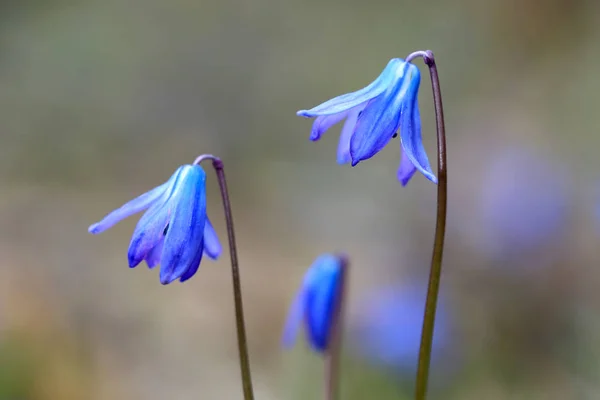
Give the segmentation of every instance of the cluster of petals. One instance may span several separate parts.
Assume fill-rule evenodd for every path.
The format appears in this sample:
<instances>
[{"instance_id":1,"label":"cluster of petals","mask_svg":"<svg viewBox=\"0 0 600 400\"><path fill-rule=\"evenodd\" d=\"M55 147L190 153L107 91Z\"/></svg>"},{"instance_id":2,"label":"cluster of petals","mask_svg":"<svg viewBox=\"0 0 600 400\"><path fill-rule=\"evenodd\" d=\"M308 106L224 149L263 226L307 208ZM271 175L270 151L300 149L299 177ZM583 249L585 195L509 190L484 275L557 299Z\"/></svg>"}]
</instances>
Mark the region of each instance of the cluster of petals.
<instances>
[{"instance_id":1,"label":"cluster of petals","mask_svg":"<svg viewBox=\"0 0 600 400\"><path fill-rule=\"evenodd\" d=\"M135 267L145 260L150 269L160 264L160 280L163 285L178 279L183 282L189 279L197 272L204 253L212 259L217 259L221 252L221 246L216 233L206 214L206 172L198 165L185 165L178 168L168 181L132 200L107 215L100 221L90 226L88 230L93 234L98 234L110 228L122 220L134 214L145 211L134 230L128 250L128 261L131 268Z\"/></svg>"},{"instance_id":2,"label":"cluster of petals","mask_svg":"<svg viewBox=\"0 0 600 400\"><path fill-rule=\"evenodd\" d=\"M349 163L353 166L364 160L371 158L386 146L390 140L400 132L401 158L397 176L402 184L406 185L418 169L431 182L438 183L433 173L421 139L421 123L418 102L418 91L420 83L420 72L416 66L399 58L393 58L380 75L371 83L362 89L336 97L311 109L298 111L297 115L309 118L315 118L309 138L314 141L319 140L324 132L340 121L345 120L340 136L336 160L341 164Z\"/></svg>"}]
</instances>

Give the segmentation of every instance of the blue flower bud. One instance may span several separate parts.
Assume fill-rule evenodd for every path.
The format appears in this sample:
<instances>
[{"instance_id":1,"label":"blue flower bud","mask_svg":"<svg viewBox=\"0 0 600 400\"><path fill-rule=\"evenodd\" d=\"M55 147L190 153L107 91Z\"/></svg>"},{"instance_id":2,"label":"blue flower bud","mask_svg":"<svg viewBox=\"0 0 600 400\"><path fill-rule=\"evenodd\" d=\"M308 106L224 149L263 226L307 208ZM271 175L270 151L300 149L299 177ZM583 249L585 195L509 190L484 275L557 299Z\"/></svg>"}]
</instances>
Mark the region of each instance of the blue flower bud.
<instances>
[{"instance_id":1,"label":"blue flower bud","mask_svg":"<svg viewBox=\"0 0 600 400\"><path fill-rule=\"evenodd\" d=\"M294 343L300 326L303 321L306 332L306 337L312 349L320 353L325 352L328 348L341 291L341 286L343 277L342 262L338 256L326 254L317 258L307 272L297 295L291 307L284 330L283 339L284 347L291 347Z\"/></svg>"}]
</instances>

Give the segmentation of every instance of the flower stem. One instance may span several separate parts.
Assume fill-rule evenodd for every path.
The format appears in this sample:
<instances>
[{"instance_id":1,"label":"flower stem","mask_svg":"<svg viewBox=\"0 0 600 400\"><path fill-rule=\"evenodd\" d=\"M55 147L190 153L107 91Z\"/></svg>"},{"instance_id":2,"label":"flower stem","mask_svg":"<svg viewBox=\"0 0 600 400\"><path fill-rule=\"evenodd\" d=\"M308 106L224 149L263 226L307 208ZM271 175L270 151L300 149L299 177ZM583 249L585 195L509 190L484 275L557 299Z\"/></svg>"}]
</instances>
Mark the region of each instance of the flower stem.
<instances>
[{"instance_id":1,"label":"flower stem","mask_svg":"<svg viewBox=\"0 0 600 400\"><path fill-rule=\"evenodd\" d=\"M431 78L437 131L438 165L437 211L435 235L432 258L424 316L417 372L415 398L417 400L425 400L428 383L433 335L441 274L447 211L447 182L445 126L441 93L436 63L432 50L414 52L405 59L409 62L416 57L422 57L425 63L429 68Z\"/></svg>"},{"instance_id":2,"label":"flower stem","mask_svg":"<svg viewBox=\"0 0 600 400\"><path fill-rule=\"evenodd\" d=\"M254 396L253 392L245 327L239 268L232 213L225 175L223 162L218 157L210 155L202 155L195 160L193 164L199 164L204 160L209 159L211 160L217 176L222 198L227 228L231 263L235 311L239 356L244 398L246 400L253 400Z\"/></svg>"},{"instance_id":3,"label":"flower stem","mask_svg":"<svg viewBox=\"0 0 600 400\"><path fill-rule=\"evenodd\" d=\"M325 389L324 400L337 400L339 397L339 370L343 331L344 314L345 306L346 288L348 276L348 267L349 263L348 258L344 255L337 255L340 262L341 271L340 274L340 281L332 326L330 342L325 357L325 364L324 377Z\"/></svg>"}]
</instances>

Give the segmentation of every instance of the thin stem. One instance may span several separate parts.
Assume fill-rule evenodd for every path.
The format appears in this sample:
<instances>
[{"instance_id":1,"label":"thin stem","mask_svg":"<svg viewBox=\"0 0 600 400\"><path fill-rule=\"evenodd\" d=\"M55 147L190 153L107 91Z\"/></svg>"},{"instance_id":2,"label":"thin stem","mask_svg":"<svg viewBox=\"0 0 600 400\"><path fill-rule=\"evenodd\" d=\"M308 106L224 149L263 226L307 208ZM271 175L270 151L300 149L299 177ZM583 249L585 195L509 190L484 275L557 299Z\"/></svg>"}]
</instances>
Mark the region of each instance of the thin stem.
<instances>
[{"instance_id":1,"label":"thin stem","mask_svg":"<svg viewBox=\"0 0 600 400\"><path fill-rule=\"evenodd\" d=\"M244 398L246 400L253 400L254 396L253 392L249 359L247 341L246 337L241 288L237 251L231 206L228 192L223 163L219 158L212 155L200 155L194 162L194 164L199 164L203 161L209 159L211 160L217 176L222 198L227 228L231 263L235 313L240 364Z\"/></svg>"},{"instance_id":2,"label":"thin stem","mask_svg":"<svg viewBox=\"0 0 600 400\"><path fill-rule=\"evenodd\" d=\"M325 389L324 400L337 400L339 397L339 370L341 350L344 315L345 306L346 288L348 276L348 267L349 263L348 258L344 255L337 255L340 262L341 271L340 274L340 280L337 299L334 312L334 318L332 322L332 326L330 342L325 357L325 366L324 375Z\"/></svg>"},{"instance_id":3,"label":"thin stem","mask_svg":"<svg viewBox=\"0 0 600 400\"><path fill-rule=\"evenodd\" d=\"M407 62L417 57L422 57L425 63L429 68L432 87L436 119L437 135L438 163L437 213L435 235L432 258L424 316L416 382L415 400L426 400L434 327L441 274L446 224L447 200L446 142L442 100L438 74L433 52L428 50L413 53L406 58Z\"/></svg>"}]
</instances>

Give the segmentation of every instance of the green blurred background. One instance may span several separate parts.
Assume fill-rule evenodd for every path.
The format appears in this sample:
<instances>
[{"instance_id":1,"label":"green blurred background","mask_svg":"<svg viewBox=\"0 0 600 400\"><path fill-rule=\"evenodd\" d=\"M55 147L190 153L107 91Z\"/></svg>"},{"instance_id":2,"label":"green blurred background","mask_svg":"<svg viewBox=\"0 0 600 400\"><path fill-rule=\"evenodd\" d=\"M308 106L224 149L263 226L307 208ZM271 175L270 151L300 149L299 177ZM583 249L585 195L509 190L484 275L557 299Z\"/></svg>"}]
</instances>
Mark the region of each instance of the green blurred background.
<instances>
[{"instance_id":1,"label":"green blurred background","mask_svg":"<svg viewBox=\"0 0 600 400\"><path fill-rule=\"evenodd\" d=\"M96 238L86 232L88 226L124 202L166 180L177 167L206 152L219 155L226 163L238 234L253 375L257 399L319 399L321 394L321 358L307 351L302 340L291 353L280 349L280 335L287 308L307 266L322 252L344 250L353 258L342 378L344 399L410 399L413 357L400 355L387 364L362 345L371 339L389 355L400 345L409 353L417 351L400 333L384 340L389 327L418 338L419 320L383 323L365 300L389 284L418 289L423 300L435 217L435 186L419 175L404 189L395 179L399 151L396 139L380 155L353 168L335 164L335 128L316 144L308 140L311 122L295 116L295 112L365 85L377 76L389 59L427 48L434 50L440 71L448 131L450 206L443 280L444 342L434 361L431 399L600 399L600 278L598 244L600 237L599 80L600 3L592 0L323 1L61 0L26 0L0 3L0 400L125 399L236 399L241 397L227 252L215 263L205 259L198 274L186 284L159 285L157 271L127 268L126 252L135 217ZM434 162L435 140L429 78L422 67L421 111L425 144ZM209 214L224 242L225 234L216 181L209 173Z\"/></svg>"}]
</instances>

